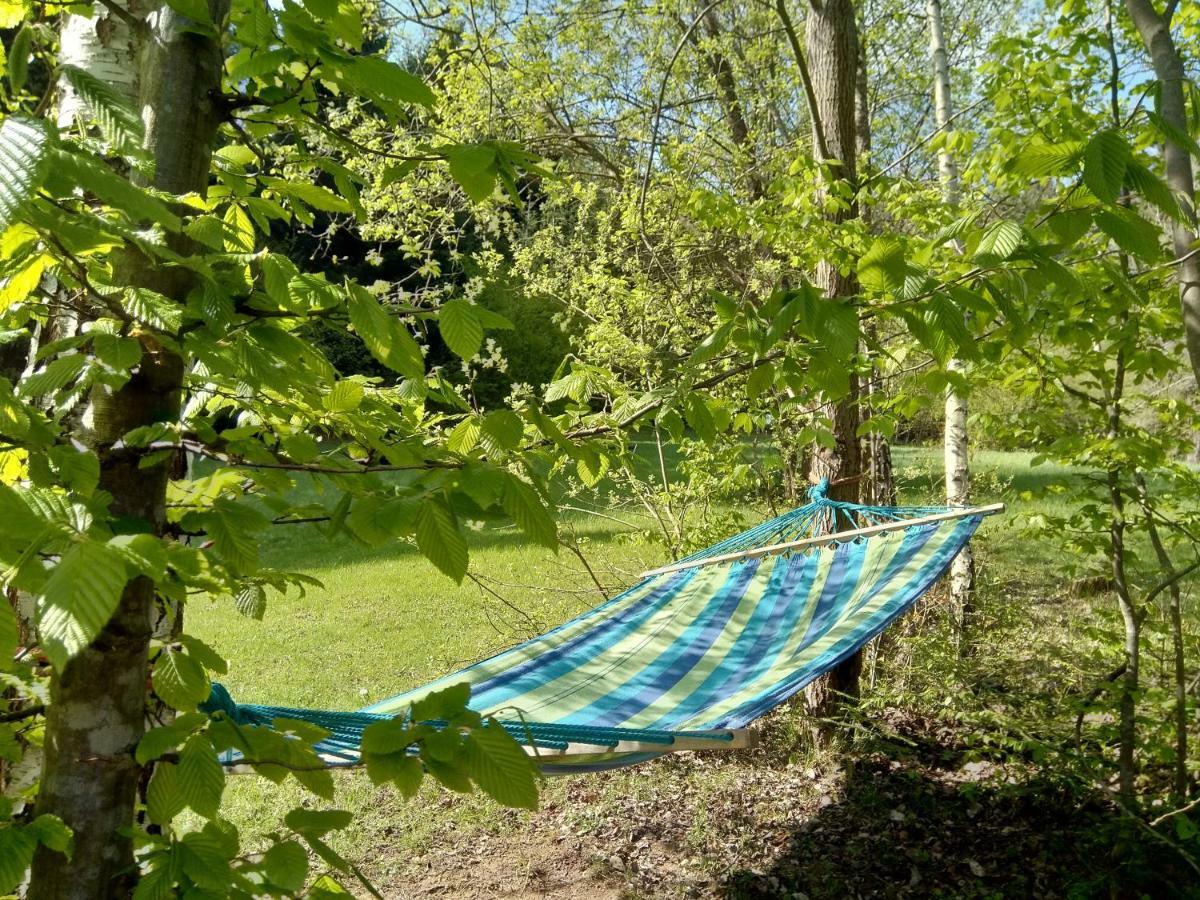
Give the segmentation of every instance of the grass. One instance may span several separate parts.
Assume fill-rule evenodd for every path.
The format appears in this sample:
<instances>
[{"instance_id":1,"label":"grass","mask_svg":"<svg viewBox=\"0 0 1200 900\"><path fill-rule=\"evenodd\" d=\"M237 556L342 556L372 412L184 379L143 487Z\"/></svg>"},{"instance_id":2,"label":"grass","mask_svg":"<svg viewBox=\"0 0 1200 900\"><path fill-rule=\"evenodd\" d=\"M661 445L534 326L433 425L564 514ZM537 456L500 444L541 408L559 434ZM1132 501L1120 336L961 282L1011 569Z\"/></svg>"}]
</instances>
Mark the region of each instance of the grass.
<instances>
[{"instance_id":1,"label":"grass","mask_svg":"<svg viewBox=\"0 0 1200 900\"><path fill-rule=\"evenodd\" d=\"M331 709L354 709L424 683L581 612L602 599L590 577L571 555L529 546L514 530L483 523L471 543L471 568L495 594L470 581L455 586L410 547L400 544L372 551L346 541L330 542L309 526L278 530L263 551L265 565L301 569L325 584L301 597L272 598L264 622L246 619L223 597L189 605L188 629L217 648L231 663L226 686L241 701ZM973 460L976 502L1008 502L1010 514L986 520L975 543L982 563L981 620L988 633L986 654L972 661L974 689L948 692L946 679L961 677L940 613L925 614L935 624L918 629L911 618L882 644L877 694L868 698L868 710L907 706L936 712L951 696L967 716L1003 704L1020 720L1019 698L1035 697L1027 712L1031 721L1109 667L1100 642L1092 641L1081 656L1068 651L1091 607L1067 604L1061 554L1051 541L1030 540L1020 526L1030 516L1071 509L1071 492L1038 496L1047 487L1070 487L1079 476L1063 468L1032 465L1033 454L981 452ZM695 872L731 870L727 850L713 847L714 815L749 816L756 825L738 833L743 856L762 851L760 835L791 821L778 798L789 797L792 805L819 804L825 786L819 777L779 782L761 763L795 758L795 734L800 725L784 714L760 755L725 763L715 757L663 761L641 769L549 782L541 799L559 824L602 844L630 807L684 806L687 821L674 838ZM362 772L338 773L338 806L357 812L356 824L338 837L337 846L385 884L410 877L414 859L485 836L521 835L530 821L528 814L504 810L479 797L450 796L428 785L418 800L406 803L389 789L373 787ZM632 537L614 521L572 513L566 518L602 582L616 589L662 557L660 546ZM303 795L249 776L230 780L226 812L247 837L270 830ZM936 501L941 474L940 451L897 447L894 457L903 503ZM1009 699L977 690L991 679Z\"/></svg>"}]
</instances>

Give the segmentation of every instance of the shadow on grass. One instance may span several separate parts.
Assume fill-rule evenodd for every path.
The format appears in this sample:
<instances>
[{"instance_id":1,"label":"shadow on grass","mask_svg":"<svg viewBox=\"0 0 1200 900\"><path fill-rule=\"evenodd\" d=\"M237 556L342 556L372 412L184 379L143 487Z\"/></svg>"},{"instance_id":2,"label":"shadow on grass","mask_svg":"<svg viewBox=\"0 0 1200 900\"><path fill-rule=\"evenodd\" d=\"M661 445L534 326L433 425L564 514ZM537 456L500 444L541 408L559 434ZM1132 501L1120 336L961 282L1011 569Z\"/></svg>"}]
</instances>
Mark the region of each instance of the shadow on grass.
<instances>
[{"instance_id":1,"label":"shadow on grass","mask_svg":"<svg viewBox=\"0 0 1200 900\"><path fill-rule=\"evenodd\" d=\"M773 866L765 870L732 872L721 891L728 898L785 898L904 897L1004 898L1013 897L1200 897L1185 863L1158 844L1147 846L1106 808L1079 799L1060 787L1045 781L995 785L960 779L930 767L915 767L881 755L857 763L847 774L842 797L805 820L794 832Z\"/></svg>"}]
</instances>

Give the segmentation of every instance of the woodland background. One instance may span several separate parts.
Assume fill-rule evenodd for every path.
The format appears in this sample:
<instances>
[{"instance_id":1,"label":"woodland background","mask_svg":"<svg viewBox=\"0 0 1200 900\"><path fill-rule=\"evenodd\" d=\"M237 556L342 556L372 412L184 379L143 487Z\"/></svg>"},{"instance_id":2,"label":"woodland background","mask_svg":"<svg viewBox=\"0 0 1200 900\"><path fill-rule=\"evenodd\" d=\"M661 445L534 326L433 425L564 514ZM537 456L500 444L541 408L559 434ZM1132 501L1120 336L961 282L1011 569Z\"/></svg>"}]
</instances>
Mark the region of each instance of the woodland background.
<instances>
[{"instance_id":1,"label":"woodland background","mask_svg":"<svg viewBox=\"0 0 1200 900\"><path fill-rule=\"evenodd\" d=\"M1200 269L1193 170L1200 155L1200 10L1195 3L804 2L410 3L399 0L102 0L94 5L0 0L0 230L0 574L12 604L0 610L4 712L0 714L0 886L36 897L462 894L822 896L1192 895L1199 876L1196 572L1200 567ZM891 632L764 724L764 746L732 756L665 760L628 772L541 785L518 747L489 744L477 716L449 706L454 746L428 747L426 733L379 731L366 745L367 773L318 772L312 727L248 728L199 710L216 679L247 700L353 709L540 631L617 591L637 572L802 502L810 482L826 475L842 498L885 504L1008 501L1010 515L987 526L938 591ZM217 758L241 751L259 775L228 778Z\"/></svg>"}]
</instances>

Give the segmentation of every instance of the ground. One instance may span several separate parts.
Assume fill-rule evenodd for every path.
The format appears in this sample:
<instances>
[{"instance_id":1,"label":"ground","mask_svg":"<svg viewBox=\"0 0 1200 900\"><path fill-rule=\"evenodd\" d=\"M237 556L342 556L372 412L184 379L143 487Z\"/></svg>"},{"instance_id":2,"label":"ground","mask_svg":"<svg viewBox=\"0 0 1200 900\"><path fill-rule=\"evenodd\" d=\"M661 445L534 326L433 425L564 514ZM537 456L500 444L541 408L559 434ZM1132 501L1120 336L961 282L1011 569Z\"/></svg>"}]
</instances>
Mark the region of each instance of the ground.
<instances>
[{"instance_id":1,"label":"ground","mask_svg":"<svg viewBox=\"0 0 1200 900\"><path fill-rule=\"evenodd\" d=\"M1116 811L1102 790L1111 764L1104 707L1079 705L1113 667L1111 599L1078 587L1088 576L1087 560L1064 560L1051 541L1031 536L1027 525L1075 501L1068 492L1040 497L1044 486L1071 485L1072 473L1031 465L1028 454L981 454L976 461L978 502L1008 501L1009 515L987 521L975 541L982 570L975 651L961 656L938 591L895 626L868 655L868 685L859 717L833 753L806 750L802 719L787 707L763 722L760 747L730 754L679 754L626 770L547 782L536 814L503 810L484 798L449 794L430 785L410 803L358 773L338 774L338 805L359 815L337 844L389 898L425 897L602 898L667 897L998 897L1199 896L1196 874L1172 848L1150 842ZM322 708L355 708L414 686L584 610L603 598L574 558L529 547L514 531L484 527L472 547L472 568L488 586L450 584L408 547L368 550L344 542L329 547L317 533L299 529L279 537L268 554L271 565L300 567L324 581L325 589L274 601L263 623L243 619L224 598L189 607L190 627L234 661L227 685L240 700ZM569 521L602 583L619 587L662 556L661 546L633 538L611 520L577 515ZM302 796L247 775L229 787L228 813L248 837L266 831ZM907 449L896 455L908 502L932 498L937 477L934 452ZM1076 710L1087 715L1078 739L1073 734Z\"/></svg>"}]
</instances>

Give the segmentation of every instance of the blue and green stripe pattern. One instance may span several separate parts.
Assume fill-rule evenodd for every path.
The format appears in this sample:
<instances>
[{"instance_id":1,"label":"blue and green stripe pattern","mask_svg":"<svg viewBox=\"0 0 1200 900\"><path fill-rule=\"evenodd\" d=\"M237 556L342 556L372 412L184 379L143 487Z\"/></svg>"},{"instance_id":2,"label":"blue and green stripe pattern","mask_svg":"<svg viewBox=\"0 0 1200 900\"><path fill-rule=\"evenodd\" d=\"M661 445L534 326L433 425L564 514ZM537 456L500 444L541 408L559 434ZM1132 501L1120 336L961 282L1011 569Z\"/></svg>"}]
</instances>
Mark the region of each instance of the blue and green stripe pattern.
<instances>
[{"instance_id":1,"label":"blue and green stripe pattern","mask_svg":"<svg viewBox=\"0 0 1200 900\"><path fill-rule=\"evenodd\" d=\"M335 731L324 750L353 762L361 729L379 718L405 714L422 695L465 681L472 685L470 707L500 720L519 739L550 749L576 743L615 748L619 740L668 747L677 735L719 738L756 720L861 648L933 586L979 526L980 514L919 524L810 550L704 564L704 559L817 534L883 522L928 516L946 509L865 507L828 500L818 488L809 504L687 559L695 566L648 577L614 599L542 635L433 682L352 713L320 713L264 707L237 707L242 718L302 717ZM643 752L599 754L555 764L551 755L542 766L548 771L577 771L636 762L648 756Z\"/></svg>"}]
</instances>

